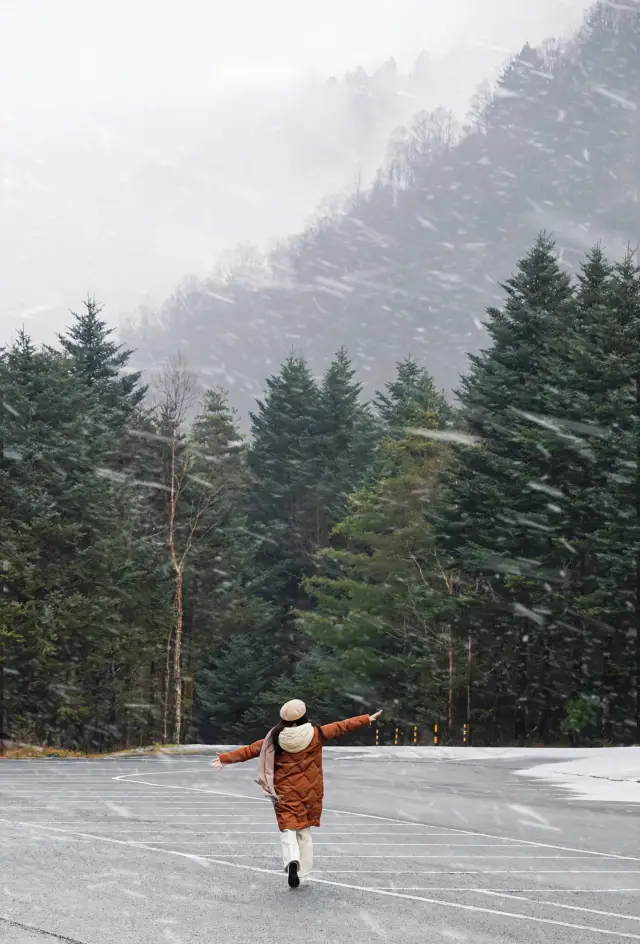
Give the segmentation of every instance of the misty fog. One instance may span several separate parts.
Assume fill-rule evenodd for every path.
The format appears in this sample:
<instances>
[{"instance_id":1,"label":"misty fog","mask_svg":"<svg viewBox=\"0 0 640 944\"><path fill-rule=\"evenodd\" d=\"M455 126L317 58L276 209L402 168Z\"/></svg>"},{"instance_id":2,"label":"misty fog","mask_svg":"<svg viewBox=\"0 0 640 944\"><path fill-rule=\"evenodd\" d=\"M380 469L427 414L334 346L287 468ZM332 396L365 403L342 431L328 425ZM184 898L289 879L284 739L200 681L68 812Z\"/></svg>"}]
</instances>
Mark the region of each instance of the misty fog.
<instances>
[{"instance_id":1,"label":"misty fog","mask_svg":"<svg viewBox=\"0 0 640 944\"><path fill-rule=\"evenodd\" d=\"M241 4L195 0L183 5L163 0L88 4L79 0L2 0L0 7L0 245L3 297L0 309L0 341L5 343L22 323L36 341L50 340L88 291L106 303L112 324L135 312L142 305L158 305L187 274L206 275L219 258L239 244L254 244L263 251L301 228L323 202L369 181L384 159L392 132L420 109L449 108L463 122L473 91L527 41L533 43L574 30L588 5L587 0L452 0L374 0L308 2L243 0ZM384 105L360 135L349 98L360 68L376 78Z\"/></svg>"}]
</instances>

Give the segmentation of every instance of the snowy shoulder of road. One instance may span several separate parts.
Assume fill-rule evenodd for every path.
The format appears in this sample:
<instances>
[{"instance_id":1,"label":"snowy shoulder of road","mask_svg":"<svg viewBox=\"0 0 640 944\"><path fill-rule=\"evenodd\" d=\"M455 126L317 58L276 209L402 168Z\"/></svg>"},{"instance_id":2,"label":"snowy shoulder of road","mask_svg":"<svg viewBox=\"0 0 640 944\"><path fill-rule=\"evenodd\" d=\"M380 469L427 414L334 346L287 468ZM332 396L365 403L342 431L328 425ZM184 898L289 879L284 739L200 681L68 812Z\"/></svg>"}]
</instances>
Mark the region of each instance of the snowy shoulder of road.
<instances>
[{"instance_id":1,"label":"snowy shoulder of road","mask_svg":"<svg viewBox=\"0 0 640 944\"><path fill-rule=\"evenodd\" d=\"M583 799L625 803L640 803L640 747L628 747L626 748L607 748L595 749L575 758L543 764L517 772L522 776L537 778L556 783Z\"/></svg>"},{"instance_id":2,"label":"snowy shoulder of road","mask_svg":"<svg viewBox=\"0 0 640 944\"><path fill-rule=\"evenodd\" d=\"M640 746L627 747L570 749L564 748L393 748L382 749L390 752L397 751L400 757L408 758L428 755L446 761L513 761L523 765L530 760L533 765L513 772L520 776L544 780L565 788L581 799L625 803L640 803Z\"/></svg>"},{"instance_id":3,"label":"snowy shoulder of road","mask_svg":"<svg viewBox=\"0 0 640 944\"><path fill-rule=\"evenodd\" d=\"M517 775L551 782L568 790L581 799L625 803L640 803L640 746L628 747L569 749L571 748L390 748L378 749L378 753L397 752L399 758L408 759L428 756L445 761L513 761L523 765L522 769L513 772ZM530 767L524 766L529 760L535 765Z\"/></svg>"},{"instance_id":4,"label":"snowy shoulder of road","mask_svg":"<svg viewBox=\"0 0 640 944\"><path fill-rule=\"evenodd\" d=\"M394 756L401 760L420 759L430 759L443 762L513 761L524 766L513 772L520 776L540 779L563 787L581 799L621 803L640 803L640 746L628 747L571 749L567 748L503 748L387 747L372 749L364 748L359 750L371 756ZM359 749L347 749L345 755L353 756ZM525 766L530 760L535 766Z\"/></svg>"}]
</instances>

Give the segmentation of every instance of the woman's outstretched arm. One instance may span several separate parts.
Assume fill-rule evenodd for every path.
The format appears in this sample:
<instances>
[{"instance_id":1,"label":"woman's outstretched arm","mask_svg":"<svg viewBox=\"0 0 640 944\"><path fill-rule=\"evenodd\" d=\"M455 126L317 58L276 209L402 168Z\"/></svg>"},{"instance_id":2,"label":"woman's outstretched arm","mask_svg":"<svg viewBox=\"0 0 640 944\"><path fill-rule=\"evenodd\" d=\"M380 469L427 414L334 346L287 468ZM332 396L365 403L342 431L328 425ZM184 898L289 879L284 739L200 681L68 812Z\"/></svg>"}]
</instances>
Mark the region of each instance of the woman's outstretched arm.
<instances>
[{"instance_id":1,"label":"woman's outstretched arm","mask_svg":"<svg viewBox=\"0 0 640 944\"><path fill-rule=\"evenodd\" d=\"M220 768L231 764L248 761L259 756L260 754L264 739L262 739L247 746L241 747L235 750L221 754L211 763L214 768Z\"/></svg>"},{"instance_id":2,"label":"woman's outstretched arm","mask_svg":"<svg viewBox=\"0 0 640 944\"><path fill-rule=\"evenodd\" d=\"M322 736L325 740L330 740L341 736L349 732L368 725L376 721L382 712L379 711L372 715L364 715L321 726L320 729Z\"/></svg>"}]
</instances>

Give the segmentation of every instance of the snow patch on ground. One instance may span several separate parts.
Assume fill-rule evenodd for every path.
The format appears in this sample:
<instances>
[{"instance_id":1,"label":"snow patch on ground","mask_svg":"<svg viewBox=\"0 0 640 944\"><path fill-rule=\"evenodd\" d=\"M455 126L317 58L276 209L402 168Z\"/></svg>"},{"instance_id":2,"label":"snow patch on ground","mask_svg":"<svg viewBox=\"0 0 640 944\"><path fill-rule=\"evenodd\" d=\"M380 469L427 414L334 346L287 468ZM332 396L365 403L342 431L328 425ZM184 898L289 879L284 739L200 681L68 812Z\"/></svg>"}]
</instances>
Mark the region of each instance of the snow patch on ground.
<instances>
[{"instance_id":1,"label":"snow patch on ground","mask_svg":"<svg viewBox=\"0 0 640 944\"><path fill-rule=\"evenodd\" d=\"M517 772L522 776L541 779L554 783L572 792L581 799L623 803L640 803L640 746L626 748L604 748L591 750L583 757L558 763L544 764Z\"/></svg>"}]
</instances>

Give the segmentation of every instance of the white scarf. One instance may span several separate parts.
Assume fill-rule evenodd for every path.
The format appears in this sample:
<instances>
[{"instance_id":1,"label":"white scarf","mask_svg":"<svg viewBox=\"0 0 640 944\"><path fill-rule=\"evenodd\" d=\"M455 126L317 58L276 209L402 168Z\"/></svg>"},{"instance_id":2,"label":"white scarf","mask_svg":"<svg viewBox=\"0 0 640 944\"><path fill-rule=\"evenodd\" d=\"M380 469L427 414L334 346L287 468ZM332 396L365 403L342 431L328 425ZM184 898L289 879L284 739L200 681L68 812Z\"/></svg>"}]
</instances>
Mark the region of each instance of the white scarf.
<instances>
[{"instance_id":1,"label":"white scarf","mask_svg":"<svg viewBox=\"0 0 640 944\"><path fill-rule=\"evenodd\" d=\"M278 740L280 747L286 752L291 754L300 752L306 749L312 741L314 734L314 727L310 722L297 726L285 727L280 733Z\"/></svg>"}]
</instances>

